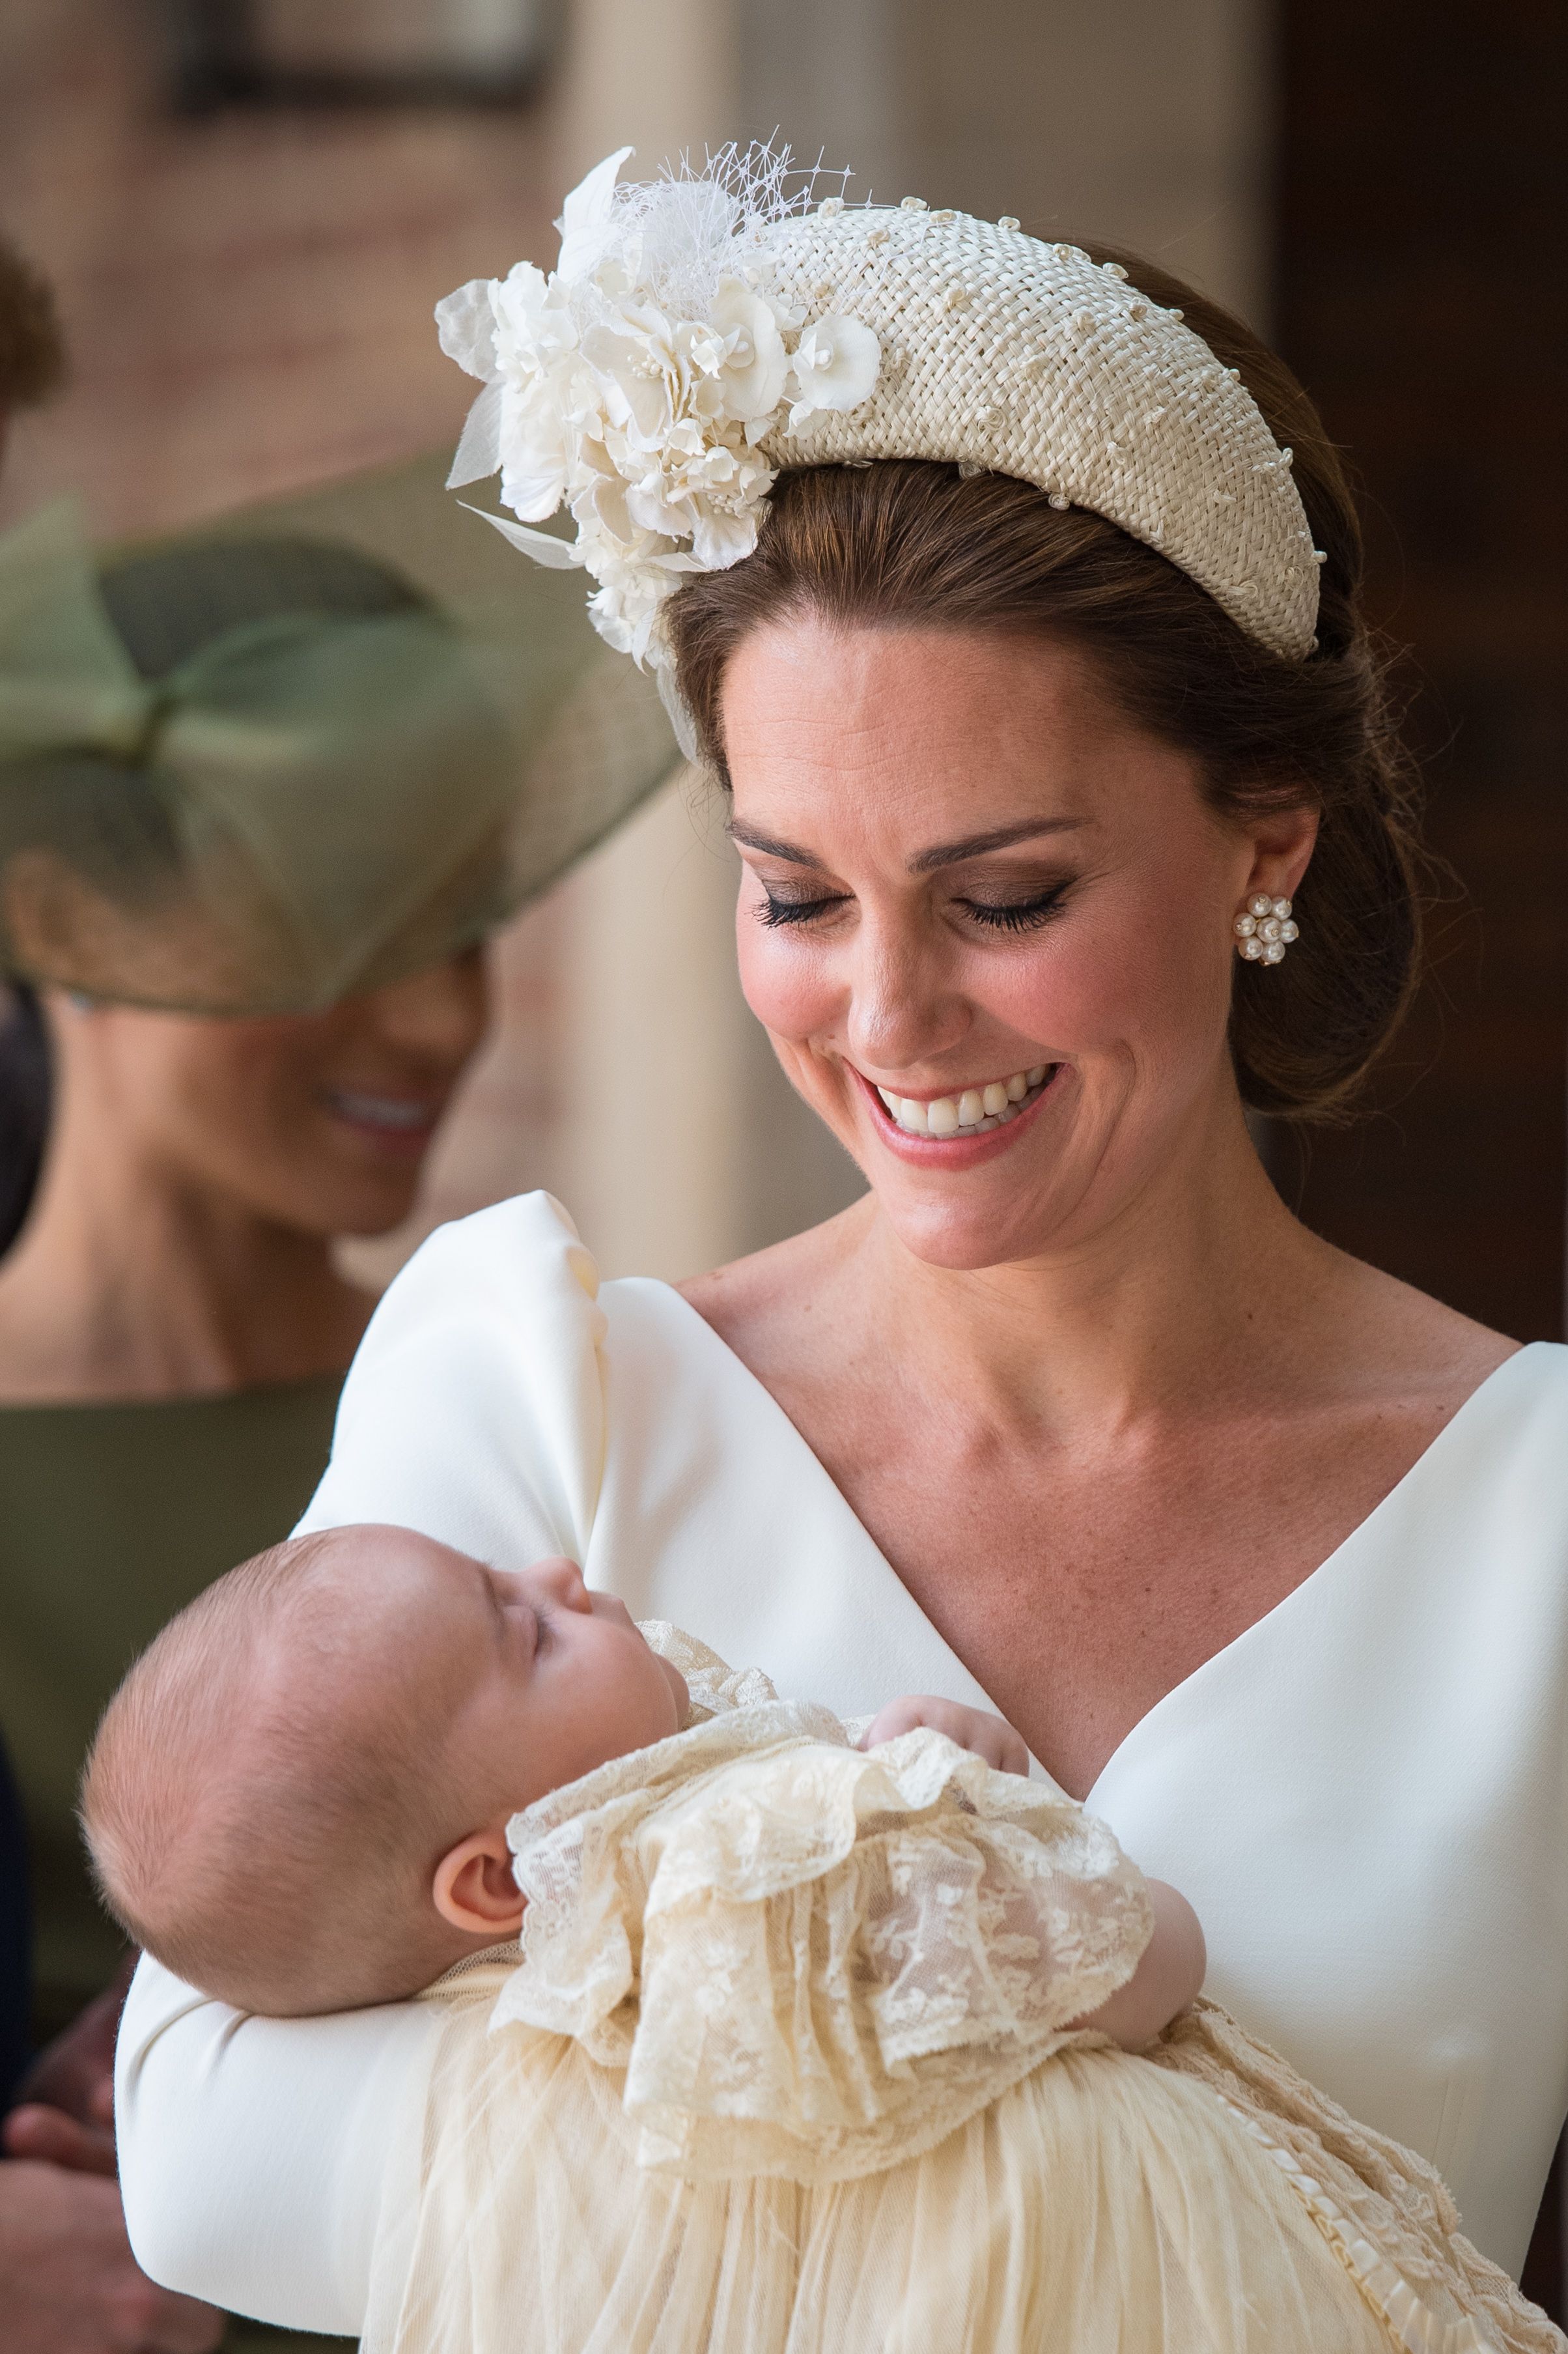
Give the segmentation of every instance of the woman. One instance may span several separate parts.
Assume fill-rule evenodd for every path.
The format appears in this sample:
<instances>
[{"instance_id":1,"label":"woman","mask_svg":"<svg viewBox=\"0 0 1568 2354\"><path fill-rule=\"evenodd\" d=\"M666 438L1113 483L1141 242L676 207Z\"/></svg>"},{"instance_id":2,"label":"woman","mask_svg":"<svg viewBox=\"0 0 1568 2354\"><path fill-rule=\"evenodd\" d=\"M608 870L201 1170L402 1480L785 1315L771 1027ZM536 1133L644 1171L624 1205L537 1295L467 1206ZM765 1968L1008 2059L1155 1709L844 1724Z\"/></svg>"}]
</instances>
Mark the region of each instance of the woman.
<instances>
[{"instance_id":1,"label":"woman","mask_svg":"<svg viewBox=\"0 0 1568 2354\"><path fill-rule=\"evenodd\" d=\"M606 1285L551 1204L507 1204L434 1238L384 1302L347 1385L333 1466L306 1522L404 1521L504 1565L565 1552L600 1586L850 1713L911 1688L996 1706L1047 1770L1194 1903L1210 1944L1210 1990L1352 2111L1439 2165L1481 2250L1517 2270L1568 2095L1561 1718L1568 1670L1561 1479L1568 1353L1516 1345L1331 1249L1292 1219L1256 1160L1244 1116L1337 1117L1408 1001L1419 933L1411 811L1359 604L1359 534L1340 470L1304 394L1246 330L1160 272L923 207L770 219L728 191L613 194L617 158L568 203L560 270L453 298L448 343L489 382L464 447L535 517L565 480L602 626L654 654L730 799L742 981L793 1083L861 1163L869 1196L830 1225L688 1286ZM429 2032L418 2008L302 2023L240 2021L144 1968L121 2047L132 2233L156 2277L324 2328L359 2318L376 2230L377 2118L418 2079ZM555 387L546 418L589 419L546 489L507 370ZM649 382L710 424L706 476L663 429ZM673 208L731 239L704 273L662 226ZM575 479L605 456L642 471L623 511ZM672 593L650 577L685 532L692 556Z\"/></svg>"},{"instance_id":2,"label":"woman","mask_svg":"<svg viewBox=\"0 0 1568 2354\"><path fill-rule=\"evenodd\" d=\"M46 2034L62 2029L119 1967L121 1943L89 1884L73 1814L76 1782L97 1715L130 1657L235 1553L275 1540L300 1514L325 1464L339 1387L373 1303L336 1274L331 1254L335 1235L386 1232L407 1215L435 1126L485 1026L485 981L478 950L319 1013L225 1022L48 996L56 1107L44 1178L22 1239L0 1268L0 1473L8 1504L0 1553L0 1716L16 1750L28 1812L38 1934L37 2017Z\"/></svg>"},{"instance_id":3,"label":"woman","mask_svg":"<svg viewBox=\"0 0 1568 2354\"><path fill-rule=\"evenodd\" d=\"M0 947L26 992L13 1044L35 1067L13 1110L48 1100L47 1148L21 1235L0 1267L0 1721L16 1763L31 1850L38 2041L65 2029L120 1971L123 1946L90 1883L74 1815L77 1778L98 1714L134 1651L234 1557L285 1534L322 1476L341 1384L372 1305L333 1265L335 1236L387 1232L408 1216L435 1128L486 1026L485 934L660 779L673 756L655 698L628 703L566 586L460 613L379 550L401 534L418 549L424 472L367 500L380 528L350 544L354 500L339 492L324 522L300 514L90 566L67 516L46 514L0 545ZM14 2156L52 2149L48 2088L33 2084L5 2138ZM32 1156L25 1121L6 1140L23 1170ZM47 1092L36 1086L38 1035L47 1038Z\"/></svg>"}]
</instances>

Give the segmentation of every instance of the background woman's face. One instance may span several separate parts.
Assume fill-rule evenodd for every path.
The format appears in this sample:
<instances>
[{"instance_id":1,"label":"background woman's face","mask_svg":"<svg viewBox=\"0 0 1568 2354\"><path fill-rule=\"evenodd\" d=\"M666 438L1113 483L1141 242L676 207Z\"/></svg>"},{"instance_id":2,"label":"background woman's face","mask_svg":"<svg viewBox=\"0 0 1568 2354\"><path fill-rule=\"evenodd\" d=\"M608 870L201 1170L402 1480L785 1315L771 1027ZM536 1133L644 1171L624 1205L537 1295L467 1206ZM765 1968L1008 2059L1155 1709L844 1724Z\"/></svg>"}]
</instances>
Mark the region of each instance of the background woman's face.
<instances>
[{"instance_id":1,"label":"background woman's face","mask_svg":"<svg viewBox=\"0 0 1568 2354\"><path fill-rule=\"evenodd\" d=\"M100 1106L122 1138L129 1132L141 1157L177 1183L204 1188L258 1215L313 1235L378 1234L397 1225L411 1208L422 1161L458 1078L483 1035L489 1013L483 952L475 950L317 1014L240 1020L206 1019L108 1006L57 1008L69 1084L86 1093L85 1112Z\"/></svg>"},{"instance_id":2,"label":"background woman's face","mask_svg":"<svg viewBox=\"0 0 1568 2354\"><path fill-rule=\"evenodd\" d=\"M734 791L733 827L745 865L737 917L742 985L793 1083L858 1160L902 1239L928 1262L972 1269L1081 1242L1157 1190L1154 1181L1237 1110L1226 1042L1236 914L1250 889L1292 890L1311 850L1313 818L1296 812L1244 832L1215 816L1200 795L1196 763L1119 715L1086 657L1068 645L974 632L841 629L807 618L763 629L741 643L725 680L723 719Z\"/></svg>"}]
</instances>

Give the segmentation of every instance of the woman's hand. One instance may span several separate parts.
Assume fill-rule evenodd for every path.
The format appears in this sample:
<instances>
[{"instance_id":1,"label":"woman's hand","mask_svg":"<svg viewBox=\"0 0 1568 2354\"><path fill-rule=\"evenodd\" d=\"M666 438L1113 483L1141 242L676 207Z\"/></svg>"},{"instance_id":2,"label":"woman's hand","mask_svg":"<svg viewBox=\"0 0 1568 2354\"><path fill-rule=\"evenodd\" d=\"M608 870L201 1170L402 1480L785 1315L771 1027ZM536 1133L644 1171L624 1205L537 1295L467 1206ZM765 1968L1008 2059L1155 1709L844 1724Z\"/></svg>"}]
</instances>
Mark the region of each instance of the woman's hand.
<instances>
[{"instance_id":1,"label":"woman's hand","mask_svg":"<svg viewBox=\"0 0 1568 2354\"><path fill-rule=\"evenodd\" d=\"M208 2354L221 2338L225 2317L209 2307L158 2288L139 2271L130 2248L114 2184L43 2163L0 2162L0 2301L7 2354Z\"/></svg>"},{"instance_id":2,"label":"woman's hand","mask_svg":"<svg viewBox=\"0 0 1568 2354\"><path fill-rule=\"evenodd\" d=\"M877 1713L858 1744L864 1751L919 1726L940 1732L960 1747L980 1757L995 1769L1027 1777L1030 1770L1029 1752L1020 1734L1003 1720L990 1712L930 1696L904 1696L890 1702Z\"/></svg>"}]
</instances>

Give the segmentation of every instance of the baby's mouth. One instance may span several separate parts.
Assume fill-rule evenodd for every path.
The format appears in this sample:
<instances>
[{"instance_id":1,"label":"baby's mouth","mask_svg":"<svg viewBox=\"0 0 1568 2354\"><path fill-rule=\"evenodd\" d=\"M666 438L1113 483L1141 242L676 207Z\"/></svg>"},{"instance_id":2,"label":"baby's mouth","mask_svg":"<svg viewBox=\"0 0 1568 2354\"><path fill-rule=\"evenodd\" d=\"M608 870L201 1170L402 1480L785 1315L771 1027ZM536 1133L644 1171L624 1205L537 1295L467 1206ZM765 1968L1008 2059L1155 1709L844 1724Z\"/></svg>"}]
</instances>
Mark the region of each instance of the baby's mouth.
<instances>
[{"instance_id":1,"label":"baby's mouth","mask_svg":"<svg viewBox=\"0 0 1568 2354\"><path fill-rule=\"evenodd\" d=\"M1027 1068L1001 1080L995 1080L932 1098L903 1097L877 1085L874 1089L896 1126L908 1135L941 1139L962 1135L980 1135L1011 1123L1044 1092L1060 1066L1049 1064Z\"/></svg>"}]
</instances>

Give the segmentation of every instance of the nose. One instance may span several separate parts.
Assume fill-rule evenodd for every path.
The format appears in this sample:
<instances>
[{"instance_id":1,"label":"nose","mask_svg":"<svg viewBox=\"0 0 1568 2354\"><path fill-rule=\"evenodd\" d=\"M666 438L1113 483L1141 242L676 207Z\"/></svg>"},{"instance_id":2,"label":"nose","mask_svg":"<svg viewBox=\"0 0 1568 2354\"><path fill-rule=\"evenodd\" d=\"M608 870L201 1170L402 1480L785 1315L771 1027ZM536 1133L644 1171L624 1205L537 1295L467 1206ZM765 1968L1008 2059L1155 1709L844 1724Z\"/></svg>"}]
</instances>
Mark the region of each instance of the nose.
<instances>
[{"instance_id":1,"label":"nose","mask_svg":"<svg viewBox=\"0 0 1568 2354\"><path fill-rule=\"evenodd\" d=\"M457 1071L475 1051L487 1027L490 1012L489 979L482 949L477 948L367 994L360 1002L367 1023L382 1044Z\"/></svg>"},{"instance_id":2,"label":"nose","mask_svg":"<svg viewBox=\"0 0 1568 2354\"><path fill-rule=\"evenodd\" d=\"M862 923L851 979L845 1040L851 1058L870 1075L888 1076L935 1061L959 1043L969 1020L963 996L951 984L938 944L922 936L912 915Z\"/></svg>"},{"instance_id":3,"label":"nose","mask_svg":"<svg viewBox=\"0 0 1568 2354\"><path fill-rule=\"evenodd\" d=\"M565 1558L555 1558L534 1564L526 1575L535 1593L556 1607L591 1616L592 1605L579 1565Z\"/></svg>"}]
</instances>

